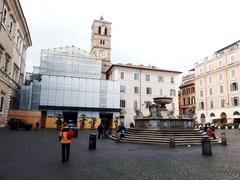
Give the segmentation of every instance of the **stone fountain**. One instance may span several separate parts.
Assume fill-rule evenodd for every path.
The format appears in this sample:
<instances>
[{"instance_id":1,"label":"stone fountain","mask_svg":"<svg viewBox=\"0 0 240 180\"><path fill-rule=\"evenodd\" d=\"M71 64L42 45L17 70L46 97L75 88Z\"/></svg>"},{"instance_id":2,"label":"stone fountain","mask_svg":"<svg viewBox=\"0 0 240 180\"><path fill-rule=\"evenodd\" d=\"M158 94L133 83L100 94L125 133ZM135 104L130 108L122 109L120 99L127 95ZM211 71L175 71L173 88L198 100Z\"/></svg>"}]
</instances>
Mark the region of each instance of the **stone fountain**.
<instances>
[{"instance_id":1,"label":"stone fountain","mask_svg":"<svg viewBox=\"0 0 240 180\"><path fill-rule=\"evenodd\" d=\"M179 119L174 116L174 111L172 110L167 110L166 105L171 103L173 98L169 97L155 97L157 98L153 98L154 104L149 105L149 109L150 115L146 117L144 117L140 110L135 108L135 111L136 115L134 119L135 121L135 128L142 129L183 129L187 128L189 129L193 129L194 127L193 119L191 117L187 117L182 119Z\"/></svg>"}]
</instances>

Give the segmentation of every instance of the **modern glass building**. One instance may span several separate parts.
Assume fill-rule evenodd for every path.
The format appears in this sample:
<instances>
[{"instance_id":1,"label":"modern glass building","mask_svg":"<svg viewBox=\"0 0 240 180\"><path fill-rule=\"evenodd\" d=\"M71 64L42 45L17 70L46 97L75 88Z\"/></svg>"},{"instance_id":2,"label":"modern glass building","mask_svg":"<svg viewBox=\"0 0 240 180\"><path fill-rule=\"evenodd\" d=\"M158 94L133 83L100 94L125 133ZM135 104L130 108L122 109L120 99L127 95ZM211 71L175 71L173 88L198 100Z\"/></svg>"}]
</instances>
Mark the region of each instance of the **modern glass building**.
<instances>
[{"instance_id":1,"label":"modern glass building","mask_svg":"<svg viewBox=\"0 0 240 180\"><path fill-rule=\"evenodd\" d=\"M46 127L55 127L56 116L62 115L65 121L73 120L77 125L82 116L97 119L99 124L101 122L113 127L113 119L119 116L120 110L119 104L120 98L120 86L118 81L101 79L101 59L98 59L75 47L71 45L71 47L58 48L43 50L42 49L40 67L32 74L26 80L28 86L23 88L22 99L25 99L21 104L22 109L29 109L42 111L43 120L42 124Z\"/></svg>"}]
</instances>

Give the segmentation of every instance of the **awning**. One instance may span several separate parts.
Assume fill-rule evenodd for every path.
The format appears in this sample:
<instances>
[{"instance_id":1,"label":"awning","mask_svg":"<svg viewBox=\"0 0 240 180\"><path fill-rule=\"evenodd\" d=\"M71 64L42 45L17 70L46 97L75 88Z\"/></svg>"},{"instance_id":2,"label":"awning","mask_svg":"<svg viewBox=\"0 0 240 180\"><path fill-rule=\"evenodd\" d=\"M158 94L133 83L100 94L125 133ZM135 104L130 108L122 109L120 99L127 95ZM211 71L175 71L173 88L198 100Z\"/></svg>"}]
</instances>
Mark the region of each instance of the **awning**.
<instances>
[{"instance_id":1,"label":"awning","mask_svg":"<svg viewBox=\"0 0 240 180\"><path fill-rule=\"evenodd\" d=\"M232 119L233 118L240 118L240 115L233 115Z\"/></svg>"}]
</instances>

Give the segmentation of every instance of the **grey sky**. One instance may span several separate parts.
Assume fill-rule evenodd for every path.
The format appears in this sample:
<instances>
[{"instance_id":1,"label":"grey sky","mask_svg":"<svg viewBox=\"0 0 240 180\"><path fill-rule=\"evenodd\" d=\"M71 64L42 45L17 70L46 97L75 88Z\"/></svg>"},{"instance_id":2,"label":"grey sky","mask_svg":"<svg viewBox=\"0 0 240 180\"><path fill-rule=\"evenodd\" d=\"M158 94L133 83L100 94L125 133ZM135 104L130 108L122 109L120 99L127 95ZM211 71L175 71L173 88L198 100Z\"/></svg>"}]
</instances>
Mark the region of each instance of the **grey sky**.
<instances>
[{"instance_id":1,"label":"grey sky","mask_svg":"<svg viewBox=\"0 0 240 180\"><path fill-rule=\"evenodd\" d=\"M164 0L123 0L119 1L109 0L87 0L83 1L79 0L20 0L27 20L31 35L33 46L28 49L27 62L27 71L32 71L32 66L39 65L41 49L51 48L70 45L75 45L83 50L90 51L91 39L91 26L94 19L98 19L102 14L106 20L112 22L112 63L128 63L150 65L154 65L160 68L185 72L194 66L194 63L210 55L215 51L232 43L240 39L239 10L240 4L240 0Z\"/></svg>"}]
</instances>

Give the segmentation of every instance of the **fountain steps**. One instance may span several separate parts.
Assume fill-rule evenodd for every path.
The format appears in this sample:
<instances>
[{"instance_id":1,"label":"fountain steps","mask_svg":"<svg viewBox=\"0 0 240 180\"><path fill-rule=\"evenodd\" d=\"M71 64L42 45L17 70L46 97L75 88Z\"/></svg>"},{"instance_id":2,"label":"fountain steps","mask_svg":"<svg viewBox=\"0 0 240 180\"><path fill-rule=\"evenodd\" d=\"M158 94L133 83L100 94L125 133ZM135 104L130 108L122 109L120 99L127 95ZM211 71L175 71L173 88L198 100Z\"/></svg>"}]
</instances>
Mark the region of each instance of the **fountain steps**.
<instances>
[{"instance_id":1,"label":"fountain steps","mask_svg":"<svg viewBox=\"0 0 240 180\"><path fill-rule=\"evenodd\" d=\"M121 139L121 142L131 143L150 144L168 144L169 146L170 137L174 137L175 141L175 145L199 145L201 144L202 136L201 132L197 130L151 130L129 129L125 131L126 133L125 137ZM110 137L114 140L116 140L117 136L118 135L114 134ZM216 140L211 140L211 144L215 144L219 142Z\"/></svg>"}]
</instances>

